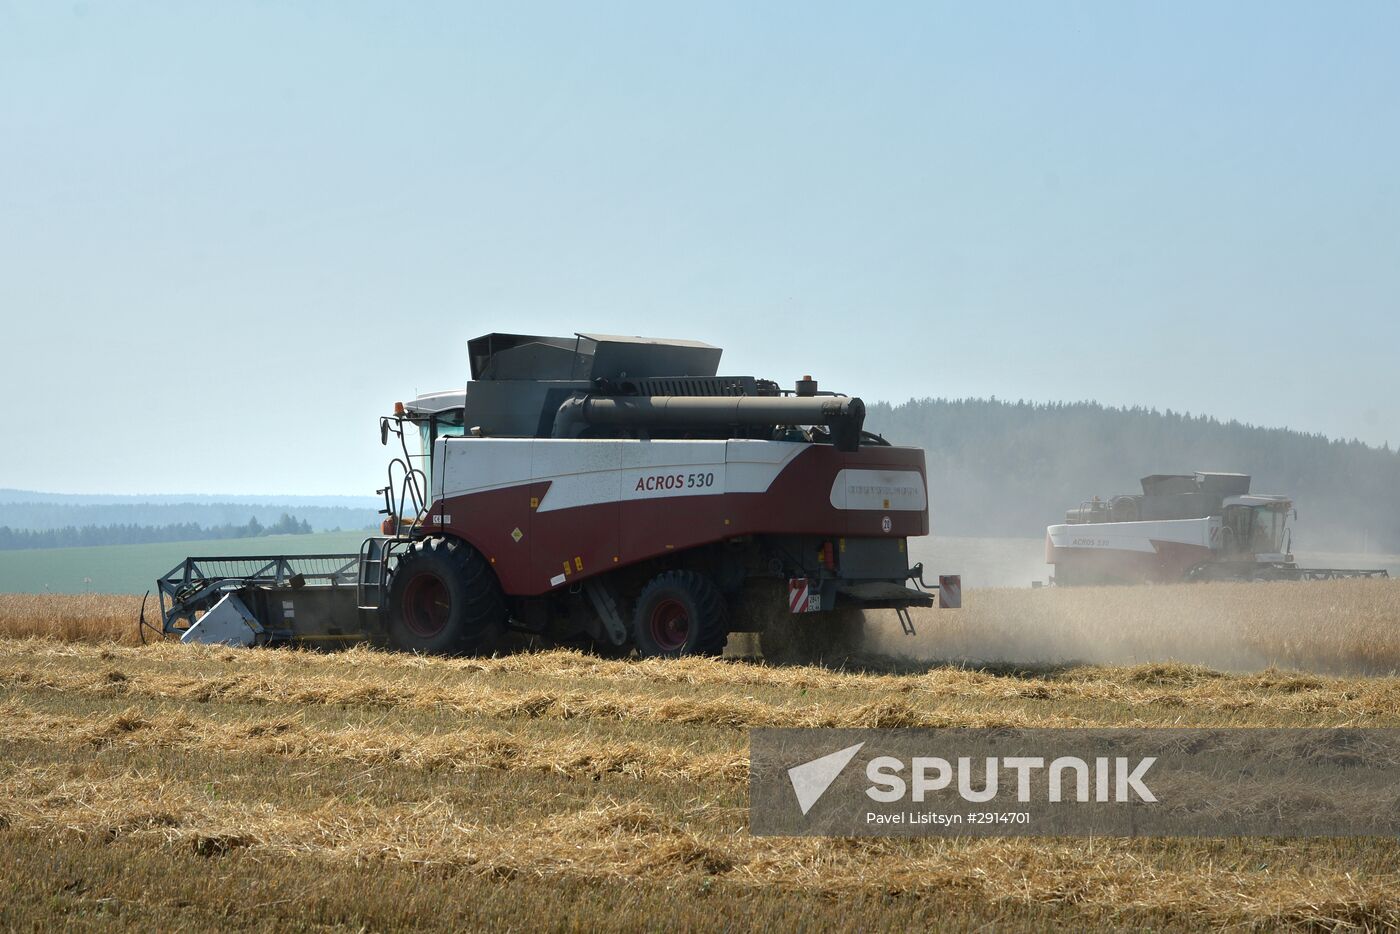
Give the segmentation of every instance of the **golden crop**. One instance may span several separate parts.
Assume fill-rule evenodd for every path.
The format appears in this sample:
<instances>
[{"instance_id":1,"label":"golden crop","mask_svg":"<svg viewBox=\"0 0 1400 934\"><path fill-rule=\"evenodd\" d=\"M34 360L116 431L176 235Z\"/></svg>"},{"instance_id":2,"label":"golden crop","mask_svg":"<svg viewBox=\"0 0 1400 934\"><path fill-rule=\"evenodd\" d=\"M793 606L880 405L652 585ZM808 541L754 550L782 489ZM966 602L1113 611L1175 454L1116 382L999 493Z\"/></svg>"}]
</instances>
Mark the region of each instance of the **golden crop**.
<instances>
[{"instance_id":1,"label":"golden crop","mask_svg":"<svg viewBox=\"0 0 1400 934\"><path fill-rule=\"evenodd\" d=\"M141 597L96 594L74 595L30 594L0 594L0 635L11 637L37 636L72 642L133 644L139 642L138 625ZM159 622L159 608L153 596L148 603L147 618Z\"/></svg>"},{"instance_id":2,"label":"golden crop","mask_svg":"<svg viewBox=\"0 0 1400 934\"><path fill-rule=\"evenodd\" d=\"M1238 671L1280 667L1339 674L1384 674L1400 669L1400 580L1347 580L1326 582L1181 584L1168 586L974 590L967 593L963 610L914 612L918 636L904 637L892 614L868 614L868 655L856 663L888 663L890 658L966 663L1047 664L1079 663L1134 664L1170 661ZM0 636L56 638L67 642L136 644L140 596L70 595L0 595ZM153 596L147 607L147 619L159 623L159 610ZM748 640L734 639L734 643L748 649Z\"/></svg>"}]
</instances>

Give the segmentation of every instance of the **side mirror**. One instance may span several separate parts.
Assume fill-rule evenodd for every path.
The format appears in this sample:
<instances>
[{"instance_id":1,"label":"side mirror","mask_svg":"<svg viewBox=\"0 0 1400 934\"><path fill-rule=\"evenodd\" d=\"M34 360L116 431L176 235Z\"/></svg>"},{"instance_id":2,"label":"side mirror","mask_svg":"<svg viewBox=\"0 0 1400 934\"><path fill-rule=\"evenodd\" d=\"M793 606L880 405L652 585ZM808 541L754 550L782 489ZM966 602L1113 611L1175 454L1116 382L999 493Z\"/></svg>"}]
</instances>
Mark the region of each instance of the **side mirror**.
<instances>
[{"instance_id":1,"label":"side mirror","mask_svg":"<svg viewBox=\"0 0 1400 934\"><path fill-rule=\"evenodd\" d=\"M380 422L381 445L386 447L389 430L388 418L381 417Z\"/></svg>"}]
</instances>

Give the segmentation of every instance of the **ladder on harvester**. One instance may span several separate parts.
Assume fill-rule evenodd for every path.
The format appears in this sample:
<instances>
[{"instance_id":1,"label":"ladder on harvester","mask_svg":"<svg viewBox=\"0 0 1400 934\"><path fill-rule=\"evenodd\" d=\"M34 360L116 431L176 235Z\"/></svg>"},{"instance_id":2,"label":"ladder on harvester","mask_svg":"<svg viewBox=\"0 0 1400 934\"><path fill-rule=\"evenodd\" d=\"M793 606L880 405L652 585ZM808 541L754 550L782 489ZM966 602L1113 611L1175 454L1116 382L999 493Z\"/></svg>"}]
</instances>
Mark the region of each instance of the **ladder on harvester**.
<instances>
[{"instance_id":1,"label":"ladder on harvester","mask_svg":"<svg viewBox=\"0 0 1400 934\"><path fill-rule=\"evenodd\" d=\"M358 558L357 605L360 610L378 611L383 604L387 565L392 549L393 539L370 537L362 543Z\"/></svg>"}]
</instances>

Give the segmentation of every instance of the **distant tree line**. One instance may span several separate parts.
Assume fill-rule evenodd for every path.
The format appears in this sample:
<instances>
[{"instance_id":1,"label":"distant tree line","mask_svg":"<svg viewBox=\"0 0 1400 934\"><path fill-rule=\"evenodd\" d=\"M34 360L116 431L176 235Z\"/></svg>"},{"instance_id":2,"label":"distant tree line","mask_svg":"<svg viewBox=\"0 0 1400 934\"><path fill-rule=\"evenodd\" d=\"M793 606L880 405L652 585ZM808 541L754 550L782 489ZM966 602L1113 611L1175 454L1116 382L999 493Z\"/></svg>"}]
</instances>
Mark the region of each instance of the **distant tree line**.
<instances>
[{"instance_id":1,"label":"distant tree line","mask_svg":"<svg viewBox=\"0 0 1400 934\"><path fill-rule=\"evenodd\" d=\"M314 530L308 522L283 513L274 523L264 525L255 516L243 525L226 524L215 526L202 526L196 523L181 523L157 526L130 524L89 525L47 529L17 529L0 525L0 550L16 550L156 543L224 539L251 538L270 535L309 534Z\"/></svg>"},{"instance_id":2,"label":"distant tree line","mask_svg":"<svg viewBox=\"0 0 1400 934\"><path fill-rule=\"evenodd\" d=\"M208 528L243 524L251 517L266 525L274 524L285 511L309 523L313 531L322 531L378 528L378 505L352 506L322 506L273 501L265 503L203 502L151 502L85 503L34 499L42 494L0 490L0 525L18 529L62 529L70 527L121 525L166 526L193 524Z\"/></svg>"},{"instance_id":3,"label":"distant tree line","mask_svg":"<svg viewBox=\"0 0 1400 934\"><path fill-rule=\"evenodd\" d=\"M869 407L866 428L885 434L892 442L925 448L931 516L935 535L1040 537L1049 523L1063 522L1065 511L1092 497L1139 491L1138 478L1152 473L1190 473L1197 470L1251 473L1254 492L1290 494L1299 513L1294 532L1294 550L1400 552L1400 454L1390 448L1283 429L1265 428L1199 415L1142 408L1116 408L1088 402L1043 404L1024 401L924 398L897 405L876 402Z\"/></svg>"}]
</instances>

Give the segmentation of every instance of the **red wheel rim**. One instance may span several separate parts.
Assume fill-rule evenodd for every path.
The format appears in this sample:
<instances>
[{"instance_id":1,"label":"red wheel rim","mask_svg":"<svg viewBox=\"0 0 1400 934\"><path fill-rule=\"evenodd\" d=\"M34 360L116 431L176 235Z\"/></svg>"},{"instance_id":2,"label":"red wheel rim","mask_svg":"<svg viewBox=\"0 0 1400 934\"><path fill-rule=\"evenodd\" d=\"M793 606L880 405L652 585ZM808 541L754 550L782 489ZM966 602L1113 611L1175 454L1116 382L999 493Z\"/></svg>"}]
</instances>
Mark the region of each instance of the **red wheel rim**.
<instances>
[{"instance_id":1,"label":"red wheel rim","mask_svg":"<svg viewBox=\"0 0 1400 934\"><path fill-rule=\"evenodd\" d=\"M658 602L651 612L649 620L649 632L656 646L663 651L678 651L684 647L690 630L690 618L684 605L676 599L667 598Z\"/></svg>"},{"instance_id":2,"label":"red wheel rim","mask_svg":"<svg viewBox=\"0 0 1400 934\"><path fill-rule=\"evenodd\" d=\"M438 635L446 626L451 614L451 597L445 583L433 573L422 573L411 579L405 589L401 613L405 626L416 635L427 638Z\"/></svg>"}]
</instances>

